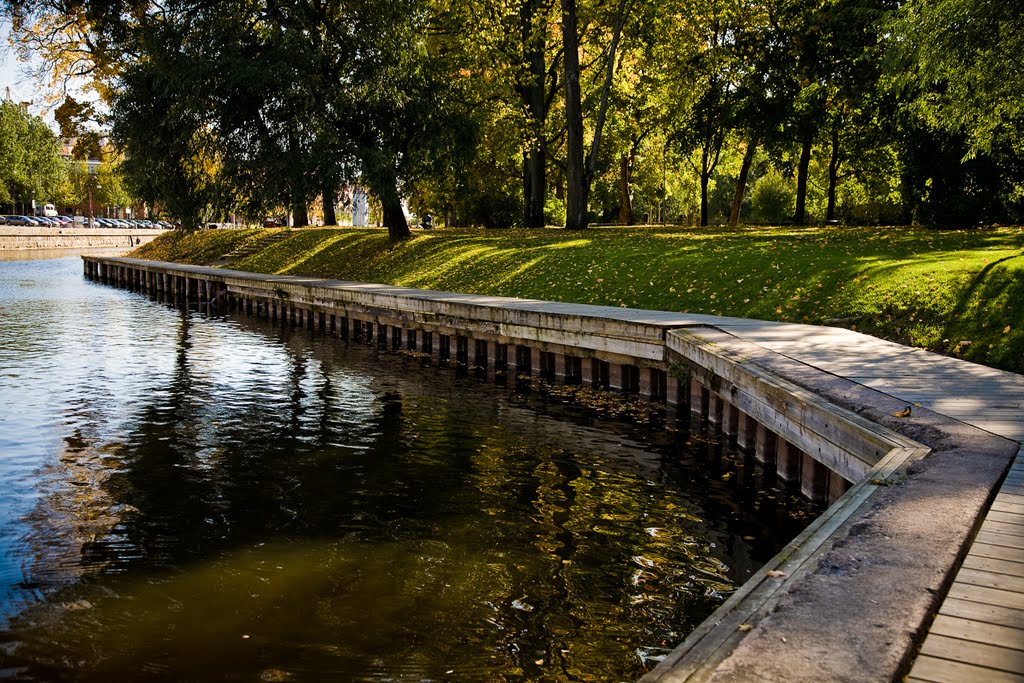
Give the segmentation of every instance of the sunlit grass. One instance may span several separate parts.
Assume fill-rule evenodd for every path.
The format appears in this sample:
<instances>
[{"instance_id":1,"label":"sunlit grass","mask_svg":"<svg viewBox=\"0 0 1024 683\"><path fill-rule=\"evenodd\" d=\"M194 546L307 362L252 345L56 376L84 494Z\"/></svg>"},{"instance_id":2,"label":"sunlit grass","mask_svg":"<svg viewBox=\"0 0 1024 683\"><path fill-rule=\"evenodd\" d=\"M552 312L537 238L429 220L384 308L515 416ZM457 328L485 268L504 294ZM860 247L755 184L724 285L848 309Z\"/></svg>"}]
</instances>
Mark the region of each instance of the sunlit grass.
<instances>
[{"instance_id":1,"label":"sunlit grass","mask_svg":"<svg viewBox=\"0 0 1024 683\"><path fill-rule=\"evenodd\" d=\"M939 231L911 228L658 228L595 228L582 235L553 229L496 231L459 229L419 233L405 242L391 245L384 231L368 229L291 230L285 239L230 265L235 268L271 273L278 272L463 292L844 326L905 343L1024 373L1024 230L1020 227ZM270 231L207 231L188 237L168 236L140 250L142 256L190 263L212 263L242 244L261 239Z\"/></svg>"}]
</instances>

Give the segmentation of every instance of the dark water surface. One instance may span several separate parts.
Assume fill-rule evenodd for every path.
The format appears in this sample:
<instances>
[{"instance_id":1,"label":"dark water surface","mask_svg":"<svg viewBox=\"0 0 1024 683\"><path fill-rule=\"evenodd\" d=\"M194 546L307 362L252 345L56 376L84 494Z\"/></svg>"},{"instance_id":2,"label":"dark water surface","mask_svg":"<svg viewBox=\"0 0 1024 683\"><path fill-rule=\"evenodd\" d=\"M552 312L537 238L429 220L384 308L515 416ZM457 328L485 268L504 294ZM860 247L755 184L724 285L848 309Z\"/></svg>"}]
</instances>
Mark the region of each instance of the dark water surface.
<instances>
[{"instance_id":1,"label":"dark water surface","mask_svg":"<svg viewBox=\"0 0 1024 683\"><path fill-rule=\"evenodd\" d=\"M600 420L580 409L420 364L416 359L246 319L206 317L83 280L79 258L0 262L0 679L59 680L602 681L636 679L809 521L811 512L752 465L699 432Z\"/></svg>"}]
</instances>

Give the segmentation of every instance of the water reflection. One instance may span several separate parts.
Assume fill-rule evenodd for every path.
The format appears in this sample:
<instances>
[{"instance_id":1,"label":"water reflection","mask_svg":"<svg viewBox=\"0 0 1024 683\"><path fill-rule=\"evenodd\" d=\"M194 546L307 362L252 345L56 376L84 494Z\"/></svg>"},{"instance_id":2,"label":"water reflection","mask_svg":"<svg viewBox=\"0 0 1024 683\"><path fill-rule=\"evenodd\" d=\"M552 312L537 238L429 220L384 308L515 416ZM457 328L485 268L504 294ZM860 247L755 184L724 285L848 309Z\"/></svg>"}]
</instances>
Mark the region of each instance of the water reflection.
<instances>
[{"instance_id":1,"label":"water reflection","mask_svg":"<svg viewBox=\"0 0 1024 683\"><path fill-rule=\"evenodd\" d=\"M703 619L733 588L803 526L808 510L791 504L784 489L761 488L763 473L700 432L643 431L625 423L596 425L585 412L419 365L415 360L255 321L214 319L159 305L136 295L82 282L73 263L42 262L36 268L20 263L0 278L2 392L18 399L0 410L6 448L1 494L15 503L0 518L2 608L9 621L0 635L0 676L34 680L202 679L291 680L609 680L635 677Z\"/></svg>"}]
</instances>

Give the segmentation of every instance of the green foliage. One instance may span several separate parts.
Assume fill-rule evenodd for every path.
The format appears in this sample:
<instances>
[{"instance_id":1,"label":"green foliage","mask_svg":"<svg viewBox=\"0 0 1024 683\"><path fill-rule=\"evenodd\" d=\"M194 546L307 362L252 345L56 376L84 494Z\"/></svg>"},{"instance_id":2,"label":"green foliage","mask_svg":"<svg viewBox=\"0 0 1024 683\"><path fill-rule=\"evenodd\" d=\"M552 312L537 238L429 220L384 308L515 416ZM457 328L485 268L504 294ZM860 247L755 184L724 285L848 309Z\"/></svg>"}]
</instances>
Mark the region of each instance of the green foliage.
<instances>
[{"instance_id":1,"label":"green foliage","mask_svg":"<svg viewBox=\"0 0 1024 683\"><path fill-rule=\"evenodd\" d=\"M751 200L755 220L771 224L779 224L791 216L795 199L795 190L792 180L784 178L779 171L772 169L756 181L752 193Z\"/></svg>"},{"instance_id":2,"label":"green foliage","mask_svg":"<svg viewBox=\"0 0 1024 683\"><path fill-rule=\"evenodd\" d=\"M989 152L1004 144L1013 147L1018 154L1024 151L1024 137L1021 126L1024 121L1024 75L1019 66L1020 55L1024 52L1024 24L1019 3L1000 0L915 0L902 4L888 28L893 32L887 46L895 79L916 98L913 103L927 121L939 128L966 135L972 152Z\"/></svg>"},{"instance_id":3,"label":"green foliage","mask_svg":"<svg viewBox=\"0 0 1024 683\"><path fill-rule=\"evenodd\" d=\"M391 246L384 231L361 229L303 230L230 266L253 271L315 276L462 292L844 326L892 340L953 355L1016 372L1024 372L1024 227L944 231L915 228L613 228L571 235L557 230L446 230L416 234L412 240ZM190 263L213 263L256 232L205 231L187 238L169 234L137 252L147 258L168 257Z\"/></svg>"},{"instance_id":4,"label":"green foliage","mask_svg":"<svg viewBox=\"0 0 1024 683\"><path fill-rule=\"evenodd\" d=\"M60 196L67 181L68 167L61 157L59 141L41 118L29 114L12 102L2 101L0 105L0 204L18 204L26 212L31 201L44 202L55 200Z\"/></svg>"},{"instance_id":5,"label":"green foliage","mask_svg":"<svg viewBox=\"0 0 1024 683\"><path fill-rule=\"evenodd\" d=\"M793 217L861 223L920 222L945 225L1005 222L1024 218L1024 84L1018 64L1024 37L1018 4L986 0L801 0L693 2L689 0L601 2L594 0L369 0L340 4L221 2L214 11L188 0L154 3L119 0L78 0L69 4L8 0L20 49L43 55L56 76L86 75L112 105L114 136L128 153L125 166L131 192L192 222L236 209L255 218L289 209L300 222L320 196L333 197L347 181L372 188L384 221L403 224L400 201L459 225L537 225L565 220L564 196L590 200L569 210L572 222L655 220L723 221L732 207L745 149L763 150L783 176L796 178ZM57 120L69 135L97 114L90 105L68 98L57 110ZM569 50L562 21L572 16L578 27ZM83 134L76 156L88 155L99 143ZM0 197L28 184L24 178L0 188Z\"/></svg>"},{"instance_id":6,"label":"green foliage","mask_svg":"<svg viewBox=\"0 0 1024 683\"><path fill-rule=\"evenodd\" d=\"M564 225L565 219L565 204L564 200L552 195L548 197L545 206L544 213L546 225Z\"/></svg>"}]
</instances>

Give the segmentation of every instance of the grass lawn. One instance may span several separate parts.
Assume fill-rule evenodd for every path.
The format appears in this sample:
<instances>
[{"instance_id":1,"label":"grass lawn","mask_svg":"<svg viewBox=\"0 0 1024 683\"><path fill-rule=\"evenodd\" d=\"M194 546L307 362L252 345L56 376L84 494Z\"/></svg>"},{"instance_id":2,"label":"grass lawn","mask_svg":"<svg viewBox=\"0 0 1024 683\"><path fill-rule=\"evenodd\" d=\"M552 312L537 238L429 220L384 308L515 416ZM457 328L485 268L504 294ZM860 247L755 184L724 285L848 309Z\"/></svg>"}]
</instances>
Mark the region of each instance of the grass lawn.
<instances>
[{"instance_id":1,"label":"grass lawn","mask_svg":"<svg viewBox=\"0 0 1024 683\"><path fill-rule=\"evenodd\" d=\"M437 230L392 246L383 230L359 228L286 230L279 241L230 264L235 269L374 282L451 291L723 315L840 326L1019 373L1024 372L1024 226L964 230L840 227L818 228L683 228L659 227L595 228L580 233L554 229L525 231ZM214 230L187 235L170 234L135 251L142 258L201 264L213 263L244 243L256 246L281 230Z\"/></svg>"}]
</instances>

